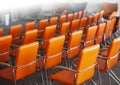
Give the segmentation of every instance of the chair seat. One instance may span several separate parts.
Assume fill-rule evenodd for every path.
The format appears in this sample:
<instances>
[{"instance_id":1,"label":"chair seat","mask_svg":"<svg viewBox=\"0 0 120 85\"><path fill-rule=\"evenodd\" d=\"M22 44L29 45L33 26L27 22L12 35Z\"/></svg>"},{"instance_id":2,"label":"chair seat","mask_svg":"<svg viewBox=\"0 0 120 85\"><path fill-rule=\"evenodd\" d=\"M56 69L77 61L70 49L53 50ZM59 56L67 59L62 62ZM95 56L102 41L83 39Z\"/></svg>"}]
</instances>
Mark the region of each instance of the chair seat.
<instances>
[{"instance_id":1,"label":"chair seat","mask_svg":"<svg viewBox=\"0 0 120 85\"><path fill-rule=\"evenodd\" d=\"M72 72L65 70L63 70L59 72L55 74L54 73L51 77L50 75L51 79L58 81L67 85L74 85L74 72Z\"/></svg>"},{"instance_id":2,"label":"chair seat","mask_svg":"<svg viewBox=\"0 0 120 85\"><path fill-rule=\"evenodd\" d=\"M13 80L13 72L12 74L13 69L11 68L3 68L5 69L1 69L0 72L0 77L10 80Z\"/></svg>"}]
</instances>

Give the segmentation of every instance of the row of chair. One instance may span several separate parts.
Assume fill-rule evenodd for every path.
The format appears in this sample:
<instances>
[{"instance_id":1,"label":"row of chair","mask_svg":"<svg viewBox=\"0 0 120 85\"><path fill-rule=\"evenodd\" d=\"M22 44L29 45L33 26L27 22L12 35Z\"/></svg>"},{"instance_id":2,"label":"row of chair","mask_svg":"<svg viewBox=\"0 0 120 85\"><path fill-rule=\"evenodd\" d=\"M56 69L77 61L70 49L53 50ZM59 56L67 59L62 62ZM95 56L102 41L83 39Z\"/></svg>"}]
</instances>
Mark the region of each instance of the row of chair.
<instances>
[{"instance_id":1,"label":"row of chair","mask_svg":"<svg viewBox=\"0 0 120 85\"><path fill-rule=\"evenodd\" d=\"M15 81L16 84L16 80L18 80L35 72L36 64L35 62L39 62L37 64L38 69L39 67L41 71L42 70L46 70L59 64L61 64L60 63L62 59L62 50L65 38L65 36L63 35L51 39L48 41L46 50L43 56L38 55L39 59L38 57L37 61L36 61L37 55L37 51L39 46L38 42L36 42L20 46L17 51L17 53L15 59L14 66L9 65L11 64L0 62L0 64L8 67L1 70L0 71L0 75L3 79L4 78ZM71 68L61 66L55 67L55 69L59 68L62 69L66 69L64 70L63 70L50 76L51 79L61 82L65 84L74 84L76 85L82 83L87 80L91 78L94 74L94 69L96 60L96 58L98 63L96 67L96 68L100 70L105 71L113 67L117 63L118 59L118 55L120 47L119 45L120 41L120 38L116 38L118 39L114 39L108 51L108 48L107 50L103 48L100 51L100 57L99 55L97 60L97 56L99 51L99 46L98 44L93 46L88 47L82 50L80 56L78 57L78 61L76 69L72 70ZM67 77L63 77L63 75L65 76ZM81 32L76 32L79 33ZM11 75L14 74L13 76ZM70 79L71 81L68 80ZM89 73L89 77L88 75Z\"/></svg>"}]
</instances>

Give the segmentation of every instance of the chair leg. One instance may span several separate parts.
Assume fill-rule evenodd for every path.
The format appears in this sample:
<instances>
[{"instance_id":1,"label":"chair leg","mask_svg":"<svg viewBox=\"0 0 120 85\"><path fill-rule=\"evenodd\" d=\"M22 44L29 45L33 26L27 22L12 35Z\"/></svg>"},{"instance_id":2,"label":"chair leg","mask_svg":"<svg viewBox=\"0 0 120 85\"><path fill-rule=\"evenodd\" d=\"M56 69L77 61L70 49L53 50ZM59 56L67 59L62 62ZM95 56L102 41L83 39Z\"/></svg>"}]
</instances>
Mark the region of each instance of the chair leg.
<instances>
[{"instance_id":1,"label":"chair leg","mask_svg":"<svg viewBox=\"0 0 120 85\"><path fill-rule=\"evenodd\" d=\"M46 79L45 77L47 85L49 85L49 82L48 77L47 70L45 70L45 75Z\"/></svg>"},{"instance_id":2,"label":"chair leg","mask_svg":"<svg viewBox=\"0 0 120 85\"><path fill-rule=\"evenodd\" d=\"M15 74L15 70L14 68L12 74L13 72L12 76L13 74L14 85L17 85L16 80Z\"/></svg>"},{"instance_id":3,"label":"chair leg","mask_svg":"<svg viewBox=\"0 0 120 85\"><path fill-rule=\"evenodd\" d=\"M96 85L97 85L95 81L92 79L90 79L93 84Z\"/></svg>"},{"instance_id":4,"label":"chair leg","mask_svg":"<svg viewBox=\"0 0 120 85\"><path fill-rule=\"evenodd\" d=\"M42 84L45 85L45 81L43 76L43 72L41 70L41 74Z\"/></svg>"},{"instance_id":5,"label":"chair leg","mask_svg":"<svg viewBox=\"0 0 120 85\"><path fill-rule=\"evenodd\" d=\"M109 71L112 76L111 77L113 76L117 82L118 81L120 84L120 80L116 74L110 69Z\"/></svg>"}]
</instances>

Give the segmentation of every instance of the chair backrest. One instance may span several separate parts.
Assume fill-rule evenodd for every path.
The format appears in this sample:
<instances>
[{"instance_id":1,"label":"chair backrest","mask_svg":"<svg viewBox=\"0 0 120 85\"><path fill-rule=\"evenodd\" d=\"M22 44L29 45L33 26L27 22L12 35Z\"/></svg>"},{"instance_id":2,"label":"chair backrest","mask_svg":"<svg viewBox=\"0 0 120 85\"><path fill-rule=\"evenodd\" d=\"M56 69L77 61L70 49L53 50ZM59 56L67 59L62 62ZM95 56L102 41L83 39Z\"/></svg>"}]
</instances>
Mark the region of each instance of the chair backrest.
<instances>
[{"instance_id":1,"label":"chair backrest","mask_svg":"<svg viewBox=\"0 0 120 85\"><path fill-rule=\"evenodd\" d=\"M73 20L78 19L78 12L74 12L73 16Z\"/></svg>"},{"instance_id":2,"label":"chair backrest","mask_svg":"<svg viewBox=\"0 0 120 85\"><path fill-rule=\"evenodd\" d=\"M45 57L46 61L45 63L46 63L45 67L47 67L44 69L47 69L59 64L60 64L62 57L62 49L64 44L65 36L64 35L56 37L50 39L47 43L47 44L46 48L47 46L45 55L46 59Z\"/></svg>"},{"instance_id":3,"label":"chair backrest","mask_svg":"<svg viewBox=\"0 0 120 85\"><path fill-rule=\"evenodd\" d=\"M70 34L69 37L67 48L68 48L68 53L67 51L68 55L68 59L71 58L75 57L78 53L79 54L80 49L80 45L83 32L82 30L78 30L80 31L76 31Z\"/></svg>"},{"instance_id":4,"label":"chair backrest","mask_svg":"<svg viewBox=\"0 0 120 85\"><path fill-rule=\"evenodd\" d=\"M110 32L110 36L111 36L114 30L115 22L116 22L116 18L112 18L111 21Z\"/></svg>"},{"instance_id":5,"label":"chair backrest","mask_svg":"<svg viewBox=\"0 0 120 85\"><path fill-rule=\"evenodd\" d=\"M96 12L93 16L93 24L95 24L95 26L98 22L98 21L100 14L98 11L97 14Z\"/></svg>"},{"instance_id":6,"label":"chair backrest","mask_svg":"<svg viewBox=\"0 0 120 85\"><path fill-rule=\"evenodd\" d=\"M56 29L56 25L52 25L54 26L48 26L46 27L44 32L43 35L42 39L45 40L47 40L53 37L54 37Z\"/></svg>"},{"instance_id":7,"label":"chair backrest","mask_svg":"<svg viewBox=\"0 0 120 85\"><path fill-rule=\"evenodd\" d=\"M54 25L56 25L58 20L58 18L56 17L52 17L51 19L50 17L49 26Z\"/></svg>"},{"instance_id":8,"label":"chair backrest","mask_svg":"<svg viewBox=\"0 0 120 85\"><path fill-rule=\"evenodd\" d=\"M65 36L68 32L68 30L70 26L70 22L65 22L65 24L64 22L60 28L60 32L59 33L60 35L64 35L65 33Z\"/></svg>"},{"instance_id":9,"label":"chair backrest","mask_svg":"<svg viewBox=\"0 0 120 85\"><path fill-rule=\"evenodd\" d=\"M38 24L38 37L41 37L44 30L48 23L48 19L43 19L45 20L40 20Z\"/></svg>"},{"instance_id":10,"label":"chair backrest","mask_svg":"<svg viewBox=\"0 0 120 85\"><path fill-rule=\"evenodd\" d=\"M2 36L3 32L3 28L0 28L0 38Z\"/></svg>"},{"instance_id":11,"label":"chair backrest","mask_svg":"<svg viewBox=\"0 0 120 85\"><path fill-rule=\"evenodd\" d=\"M68 14L67 16L67 20L65 21L70 22L73 20L73 14Z\"/></svg>"},{"instance_id":12,"label":"chair backrest","mask_svg":"<svg viewBox=\"0 0 120 85\"><path fill-rule=\"evenodd\" d=\"M108 58L112 58L109 60L108 61L108 69L113 68L111 67L115 66L118 61L118 57L120 46L120 37L119 37L115 39L114 39L111 44L107 55Z\"/></svg>"},{"instance_id":13,"label":"chair backrest","mask_svg":"<svg viewBox=\"0 0 120 85\"><path fill-rule=\"evenodd\" d=\"M86 25L87 19L88 18L84 17L82 18L81 18L79 26L79 29L84 30L84 29Z\"/></svg>"},{"instance_id":14,"label":"chair backrest","mask_svg":"<svg viewBox=\"0 0 120 85\"><path fill-rule=\"evenodd\" d=\"M70 27L70 32L72 32L78 30L79 23L79 19L75 19L77 20L73 20Z\"/></svg>"},{"instance_id":15,"label":"chair backrest","mask_svg":"<svg viewBox=\"0 0 120 85\"><path fill-rule=\"evenodd\" d=\"M82 11L79 11L78 14L78 19L81 19L82 17Z\"/></svg>"},{"instance_id":16,"label":"chair backrest","mask_svg":"<svg viewBox=\"0 0 120 85\"><path fill-rule=\"evenodd\" d=\"M83 9L82 16L82 17L86 17L86 12L88 11L84 10Z\"/></svg>"},{"instance_id":17,"label":"chair backrest","mask_svg":"<svg viewBox=\"0 0 120 85\"><path fill-rule=\"evenodd\" d=\"M100 13L98 20L98 25L102 20L104 12L104 10L102 10L98 13Z\"/></svg>"},{"instance_id":18,"label":"chair backrest","mask_svg":"<svg viewBox=\"0 0 120 85\"><path fill-rule=\"evenodd\" d=\"M91 25L93 21L93 15L89 15L91 16L88 16L86 25L88 26L92 26Z\"/></svg>"},{"instance_id":19,"label":"chair backrest","mask_svg":"<svg viewBox=\"0 0 120 85\"><path fill-rule=\"evenodd\" d=\"M112 20L108 20L106 23L106 25L104 31L104 37L105 39L104 40L108 38L109 36L110 29L111 21Z\"/></svg>"},{"instance_id":20,"label":"chair backrest","mask_svg":"<svg viewBox=\"0 0 120 85\"><path fill-rule=\"evenodd\" d=\"M35 22L28 22L25 24L24 33L25 35L25 31L26 32L30 30L33 30L35 25Z\"/></svg>"},{"instance_id":21,"label":"chair backrest","mask_svg":"<svg viewBox=\"0 0 120 85\"><path fill-rule=\"evenodd\" d=\"M27 31L24 36L24 38L22 44L28 44L36 41L37 37L38 30L36 29L28 31Z\"/></svg>"},{"instance_id":22,"label":"chair backrest","mask_svg":"<svg viewBox=\"0 0 120 85\"><path fill-rule=\"evenodd\" d=\"M12 39L12 36L11 35L8 35L0 37L0 62L8 62L10 57L9 56L9 52Z\"/></svg>"},{"instance_id":23,"label":"chair backrest","mask_svg":"<svg viewBox=\"0 0 120 85\"><path fill-rule=\"evenodd\" d=\"M22 79L23 78L29 75L30 75L36 71L36 61L38 49L38 44L39 46L38 42L34 42L32 43L20 46L18 49L15 61L15 66L19 68L16 68L15 75L16 80Z\"/></svg>"},{"instance_id":24,"label":"chair backrest","mask_svg":"<svg viewBox=\"0 0 120 85\"><path fill-rule=\"evenodd\" d=\"M95 39L95 43L97 44L102 42L103 40L103 35L106 24L107 23L102 23L100 24L99 24L96 32Z\"/></svg>"},{"instance_id":25,"label":"chair backrest","mask_svg":"<svg viewBox=\"0 0 120 85\"><path fill-rule=\"evenodd\" d=\"M86 47L94 45L94 41L96 32L97 30L97 26L91 26L93 27L89 27L86 31L84 41L84 47Z\"/></svg>"},{"instance_id":26,"label":"chair backrest","mask_svg":"<svg viewBox=\"0 0 120 85\"><path fill-rule=\"evenodd\" d=\"M97 57L98 56L99 48L100 48L99 44L95 45L94 45L90 47L85 48L82 50L78 59L78 63L76 69L79 73L78 73L76 78L78 79L76 79L77 85L80 84L80 83L85 81L91 78L92 76L93 78L95 66Z\"/></svg>"},{"instance_id":27,"label":"chair backrest","mask_svg":"<svg viewBox=\"0 0 120 85\"><path fill-rule=\"evenodd\" d=\"M9 31L9 35L12 35L12 44L19 44L20 42L20 36L22 29L22 25L20 23L19 25L15 25L10 27Z\"/></svg>"},{"instance_id":28,"label":"chair backrest","mask_svg":"<svg viewBox=\"0 0 120 85\"><path fill-rule=\"evenodd\" d=\"M66 15L61 15L59 19L59 25L62 25L66 20Z\"/></svg>"}]
</instances>

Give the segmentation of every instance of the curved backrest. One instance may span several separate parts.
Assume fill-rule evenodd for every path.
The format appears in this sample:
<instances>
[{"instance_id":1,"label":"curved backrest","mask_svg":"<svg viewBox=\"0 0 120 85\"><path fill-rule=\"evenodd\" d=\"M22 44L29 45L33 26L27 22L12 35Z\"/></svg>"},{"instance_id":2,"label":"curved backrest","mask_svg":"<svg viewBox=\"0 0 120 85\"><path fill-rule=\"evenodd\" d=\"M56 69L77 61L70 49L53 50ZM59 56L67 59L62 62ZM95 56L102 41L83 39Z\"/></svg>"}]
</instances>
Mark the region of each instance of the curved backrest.
<instances>
[{"instance_id":1,"label":"curved backrest","mask_svg":"<svg viewBox=\"0 0 120 85\"><path fill-rule=\"evenodd\" d=\"M43 19L45 20L40 20L38 24L38 37L41 37L44 30L48 23L48 19Z\"/></svg>"},{"instance_id":2,"label":"curved backrest","mask_svg":"<svg viewBox=\"0 0 120 85\"><path fill-rule=\"evenodd\" d=\"M73 14L68 14L67 17L67 22L71 22L73 19Z\"/></svg>"},{"instance_id":3,"label":"curved backrest","mask_svg":"<svg viewBox=\"0 0 120 85\"><path fill-rule=\"evenodd\" d=\"M65 36L64 35L56 37L50 39L47 43L47 44L46 48L47 46L45 55L46 57L46 66L45 64L46 69L50 68L60 63L62 58L62 49L64 44Z\"/></svg>"},{"instance_id":4,"label":"curved backrest","mask_svg":"<svg viewBox=\"0 0 120 85\"><path fill-rule=\"evenodd\" d=\"M102 42L103 40L103 35L106 24L107 23L102 23L98 25L98 29L97 30L95 38L96 36L95 40L96 45L97 44Z\"/></svg>"},{"instance_id":5,"label":"curved backrest","mask_svg":"<svg viewBox=\"0 0 120 85\"><path fill-rule=\"evenodd\" d=\"M79 23L79 19L75 19L77 20L73 20L70 27L70 32L76 31L78 29Z\"/></svg>"},{"instance_id":6,"label":"curved backrest","mask_svg":"<svg viewBox=\"0 0 120 85\"><path fill-rule=\"evenodd\" d=\"M85 37L84 40L84 47L86 47L94 45L94 41L96 32L97 30L97 26L91 26L93 27L89 27L86 31Z\"/></svg>"},{"instance_id":7,"label":"curved backrest","mask_svg":"<svg viewBox=\"0 0 120 85\"><path fill-rule=\"evenodd\" d=\"M110 29L111 21L112 20L108 20L106 23L106 25L104 31L104 37L105 39L104 40L108 38L109 36Z\"/></svg>"},{"instance_id":8,"label":"curved backrest","mask_svg":"<svg viewBox=\"0 0 120 85\"><path fill-rule=\"evenodd\" d=\"M81 19L82 17L82 11L79 11L78 14L78 19Z\"/></svg>"},{"instance_id":9,"label":"curved backrest","mask_svg":"<svg viewBox=\"0 0 120 85\"><path fill-rule=\"evenodd\" d=\"M79 72L77 75L77 80L76 78L77 82L77 85L80 83L85 81L91 78L92 76L93 78L95 65L96 64L96 60L98 55L99 49L100 47L98 43L97 45L96 45L89 47L86 48L82 50L78 59L78 63L76 69L78 71L82 71L84 72Z\"/></svg>"},{"instance_id":10,"label":"curved backrest","mask_svg":"<svg viewBox=\"0 0 120 85\"><path fill-rule=\"evenodd\" d=\"M89 15L91 16L88 16L86 25L89 26L92 24L93 20L93 15Z\"/></svg>"},{"instance_id":11,"label":"curved backrest","mask_svg":"<svg viewBox=\"0 0 120 85\"><path fill-rule=\"evenodd\" d=\"M15 25L10 27L9 34L12 35L12 44L19 44L20 42L20 36L22 28L22 25L20 23L19 25Z\"/></svg>"},{"instance_id":12,"label":"curved backrest","mask_svg":"<svg viewBox=\"0 0 120 85\"><path fill-rule=\"evenodd\" d=\"M60 30L59 34L62 35L64 35L65 33L65 36L68 32L68 30L70 26L70 22L66 22L64 23L63 23L60 29Z\"/></svg>"},{"instance_id":13,"label":"curved backrest","mask_svg":"<svg viewBox=\"0 0 120 85\"><path fill-rule=\"evenodd\" d=\"M56 28L56 25L52 25L54 26L48 26L46 27L42 38L43 40L47 40L53 37L54 37L55 32Z\"/></svg>"},{"instance_id":14,"label":"curved backrest","mask_svg":"<svg viewBox=\"0 0 120 85\"><path fill-rule=\"evenodd\" d=\"M24 36L24 38L22 44L28 44L36 41L37 35L38 30L34 29L34 30L27 31Z\"/></svg>"},{"instance_id":15,"label":"curved backrest","mask_svg":"<svg viewBox=\"0 0 120 85\"><path fill-rule=\"evenodd\" d=\"M98 12L94 14L93 17L93 24L97 24L100 14L99 12Z\"/></svg>"},{"instance_id":16,"label":"curved backrest","mask_svg":"<svg viewBox=\"0 0 120 85\"><path fill-rule=\"evenodd\" d=\"M9 52L11 43L12 37L11 35L8 35L0 37L0 62L8 62L9 60Z\"/></svg>"},{"instance_id":17,"label":"curved backrest","mask_svg":"<svg viewBox=\"0 0 120 85\"><path fill-rule=\"evenodd\" d=\"M111 44L107 55L108 58L112 58L109 60L108 61L108 69L109 69L116 65L118 61L118 55L120 47L120 37L115 39L114 39Z\"/></svg>"},{"instance_id":18,"label":"curved backrest","mask_svg":"<svg viewBox=\"0 0 120 85\"><path fill-rule=\"evenodd\" d=\"M80 49L80 45L83 32L82 30L78 30L80 31L76 31L70 34L68 44L67 46L68 50L67 54L68 52L68 59L74 57L78 54L79 54Z\"/></svg>"},{"instance_id":19,"label":"curved backrest","mask_svg":"<svg viewBox=\"0 0 120 85\"><path fill-rule=\"evenodd\" d=\"M73 20L78 19L78 12L74 12L73 16Z\"/></svg>"},{"instance_id":20,"label":"curved backrest","mask_svg":"<svg viewBox=\"0 0 120 85\"><path fill-rule=\"evenodd\" d=\"M82 17L86 17L86 12L88 11L84 10L83 9L82 16Z\"/></svg>"},{"instance_id":21,"label":"curved backrest","mask_svg":"<svg viewBox=\"0 0 120 85\"><path fill-rule=\"evenodd\" d=\"M25 35L25 31L26 32L30 30L33 30L35 25L35 22L28 22L25 24L24 33Z\"/></svg>"},{"instance_id":22,"label":"curved backrest","mask_svg":"<svg viewBox=\"0 0 120 85\"><path fill-rule=\"evenodd\" d=\"M111 21L110 32L110 36L111 36L114 30L115 22L116 22L116 18L112 18Z\"/></svg>"},{"instance_id":23,"label":"curved backrest","mask_svg":"<svg viewBox=\"0 0 120 85\"><path fill-rule=\"evenodd\" d=\"M32 43L20 46L18 49L17 54L15 61L15 66L20 67L22 68L16 68L15 74L16 80L22 79L23 78L29 75L30 75L36 71L36 61L35 63L37 56L36 58L37 54L38 48L39 43L38 42L34 42Z\"/></svg>"},{"instance_id":24,"label":"curved backrest","mask_svg":"<svg viewBox=\"0 0 120 85\"><path fill-rule=\"evenodd\" d=\"M86 25L87 19L88 18L84 17L82 18L81 18L79 26L79 29L84 30L84 29Z\"/></svg>"},{"instance_id":25,"label":"curved backrest","mask_svg":"<svg viewBox=\"0 0 120 85\"><path fill-rule=\"evenodd\" d=\"M61 15L59 19L59 24L62 25L66 20L66 15Z\"/></svg>"},{"instance_id":26,"label":"curved backrest","mask_svg":"<svg viewBox=\"0 0 120 85\"><path fill-rule=\"evenodd\" d=\"M100 13L98 20L99 20L98 23L100 23L103 17L104 11L105 10L102 10L98 13Z\"/></svg>"},{"instance_id":27,"label":"curved backrest","mask_svg":"<svg viewBox=\"0 0 120 85\"><path fill-rule=\"evenodd\" d=\"M52 17L51 19L50 17L49 26L54 25L56 25L58 20L58 18L56 17Z\"/></svg>"},{"instance_id":28,"label":"curved backrest","mask_svg":"<svg viewBox=\"0 0 120 85\"><path fill-rule=\"evenodd\" d=\"M0 38L2 36L3 32L3 28L0 28Z\"/></svg>"}]
</instances>

